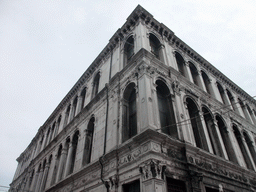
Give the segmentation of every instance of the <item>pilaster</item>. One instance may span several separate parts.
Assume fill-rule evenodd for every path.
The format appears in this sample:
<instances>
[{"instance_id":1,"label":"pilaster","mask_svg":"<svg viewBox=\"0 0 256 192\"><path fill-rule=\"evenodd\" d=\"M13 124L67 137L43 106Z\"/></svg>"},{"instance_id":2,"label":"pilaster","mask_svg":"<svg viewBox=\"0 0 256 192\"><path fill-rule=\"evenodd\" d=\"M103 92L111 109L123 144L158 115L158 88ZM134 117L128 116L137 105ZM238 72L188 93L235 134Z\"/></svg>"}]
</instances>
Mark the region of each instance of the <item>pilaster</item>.
<instances>
[{"instance_id":1,"label":"pilaster","mask_svg":"<svg viewBox=\"0 0 256 192\"><path fill-rule=\"evenodd\" d=\"M139 117L138 119L140 126L139 128L141 133L145 128L156 128L154 121L154 115L152 97L152 79L151 77L152 69L144 60L142 64L138 67L138 74L139 72L138 81L138 99Z\"/></svg>"},{"instance_id":2,"label":"pilaster","mask_svg":"<svg viewBox=\"0 0 256 192\"><path fill-rule=\"evenodd\" d=\"M140 165L140 169L142 184L142 191L145 192L165 192L167 191L166 187L166 183L164 179L164 174L166 167L161 161L155 160L150 160Z\"/></svg>"}]
</instances>

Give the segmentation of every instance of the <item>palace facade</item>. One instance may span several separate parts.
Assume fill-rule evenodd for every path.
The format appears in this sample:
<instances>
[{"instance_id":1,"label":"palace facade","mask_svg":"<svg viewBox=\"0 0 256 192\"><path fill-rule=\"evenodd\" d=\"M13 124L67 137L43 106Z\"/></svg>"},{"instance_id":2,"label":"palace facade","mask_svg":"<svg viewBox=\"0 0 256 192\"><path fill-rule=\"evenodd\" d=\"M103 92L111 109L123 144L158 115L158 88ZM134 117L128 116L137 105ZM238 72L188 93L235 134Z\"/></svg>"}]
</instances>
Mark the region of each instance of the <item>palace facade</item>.
<instances>
[{"instance_id":1,"label":"palace facade","mask_svg":"<svg viewBox=\"0 0 256 192\"><path fill-rule=\"evenodd\" d=\"M215 192L219 191L232 192L251 192L256 190L256 101L206 60L180 39L168 27L154 19L150 13L138 5L121 28L117 30L106 46L68 93L41 127L24 152L17 158L18 166L9 191L54 192L185 192Z\"/></svg>"}]
</instances>

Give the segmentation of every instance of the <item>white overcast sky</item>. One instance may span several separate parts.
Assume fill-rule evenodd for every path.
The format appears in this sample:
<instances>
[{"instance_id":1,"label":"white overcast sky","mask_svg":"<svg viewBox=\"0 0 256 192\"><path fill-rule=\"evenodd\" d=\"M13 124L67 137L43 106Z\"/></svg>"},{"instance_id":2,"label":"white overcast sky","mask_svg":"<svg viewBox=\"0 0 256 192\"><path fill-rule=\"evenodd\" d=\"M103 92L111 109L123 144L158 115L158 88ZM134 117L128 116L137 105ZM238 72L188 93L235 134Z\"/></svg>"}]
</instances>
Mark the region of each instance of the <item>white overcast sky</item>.
<instances>
[{"instance_id":1,"label":"white overcast sky","mask_svg":"<svg viewBox=\"0 0 256 192\"><path fill-rule=\"evenodd\" d=\"M38 129L45 121L66 94L105 46L116 30L122 26L132 11L139 4L154 16L158 21L163 23L168 27L181 39L239 86L252 96L256 96L256 83L255 79L256 69L256 4L255 0L177 0L147 0L143 1L127 0L90 0L0 0L0 139L0 185L8 186L11 182L17 165L16 159L25 149L35 135Z\"/></svg>"}]
</instances>

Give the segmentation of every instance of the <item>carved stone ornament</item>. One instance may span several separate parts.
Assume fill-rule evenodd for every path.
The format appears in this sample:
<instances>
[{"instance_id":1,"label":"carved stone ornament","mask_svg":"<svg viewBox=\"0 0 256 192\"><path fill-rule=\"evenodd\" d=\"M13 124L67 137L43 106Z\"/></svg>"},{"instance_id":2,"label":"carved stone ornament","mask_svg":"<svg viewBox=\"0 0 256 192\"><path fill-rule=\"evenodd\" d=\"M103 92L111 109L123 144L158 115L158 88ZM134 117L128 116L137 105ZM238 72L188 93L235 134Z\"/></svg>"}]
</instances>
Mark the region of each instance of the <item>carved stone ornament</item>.
<instances>
[{"instance_id":1,"label":"carved stone ornament","mask_svg":"<svg viewBox=\"0 0 256 192\"><path fill-rule=\"evenodd\" d=\"M156 68L154 67L152 67L146 63L145 63L141 64L141 65L137 67L136 71L140 74L147 74L145 73L152 75L150 74L154 74L156 70Z\"/></svg>"},{"instance_id":2,"label":"carved stone ornament","mask_svg":"<svg viewBox=\"0 0 256 192\"><path fill-rule=\"evenodd\" d=\"M181 88L180 83L180 82L176 80L172 82L172 87L174 92L178 95L180 95Z\"/></svg>"},{"instance_id":3,"label":"carved stone ornament","mask_svg":"<svg viewBox=\"0 0 256 192\"><path fill-rule=\"evenodd\" d=\"M105 186L111 191L109 192L114 191L115 191L115 190L118 186L118 176L116 175L109 177L109 179L105 181Z\"/></svg>"},{"instance_id":4,"label":"carved stone ornament","mask_svg":"<svg viewBox=\"0 0 256 192\"><path fill-rule=\"evenodd\" d=\"M164 178L164 174L166 169L166 165L160 161L158 160L151 160L147 162L146 162L141 165L140 164L139 170L140 168L140 173L142 174L143 180L147 180L153 178L162 179Z\"/></svg>"}]
</instances>

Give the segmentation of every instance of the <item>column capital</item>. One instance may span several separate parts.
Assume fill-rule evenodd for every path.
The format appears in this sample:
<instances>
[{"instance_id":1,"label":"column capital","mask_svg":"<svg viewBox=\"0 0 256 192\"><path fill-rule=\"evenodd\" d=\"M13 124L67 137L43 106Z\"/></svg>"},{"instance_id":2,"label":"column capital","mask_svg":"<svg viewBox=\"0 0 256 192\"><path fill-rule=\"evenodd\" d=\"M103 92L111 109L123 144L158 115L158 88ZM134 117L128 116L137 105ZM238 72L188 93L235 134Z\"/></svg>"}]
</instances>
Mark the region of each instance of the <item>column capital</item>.
<instances>
[{"instance_id":1,"label":"column capital","mask_svg":"<svg viewBox=\"0 0 256 192\"><path fill-rule=\"evenodd\" d=\"M142 177L144 181L153 178L161 179L161 181L164 177L164 173L166 169L166 165L160 161L158 160L154 160L152 159L146 162L145 162L139 166L139 170L142 175Z\"/></svg>"}]
</instances>

